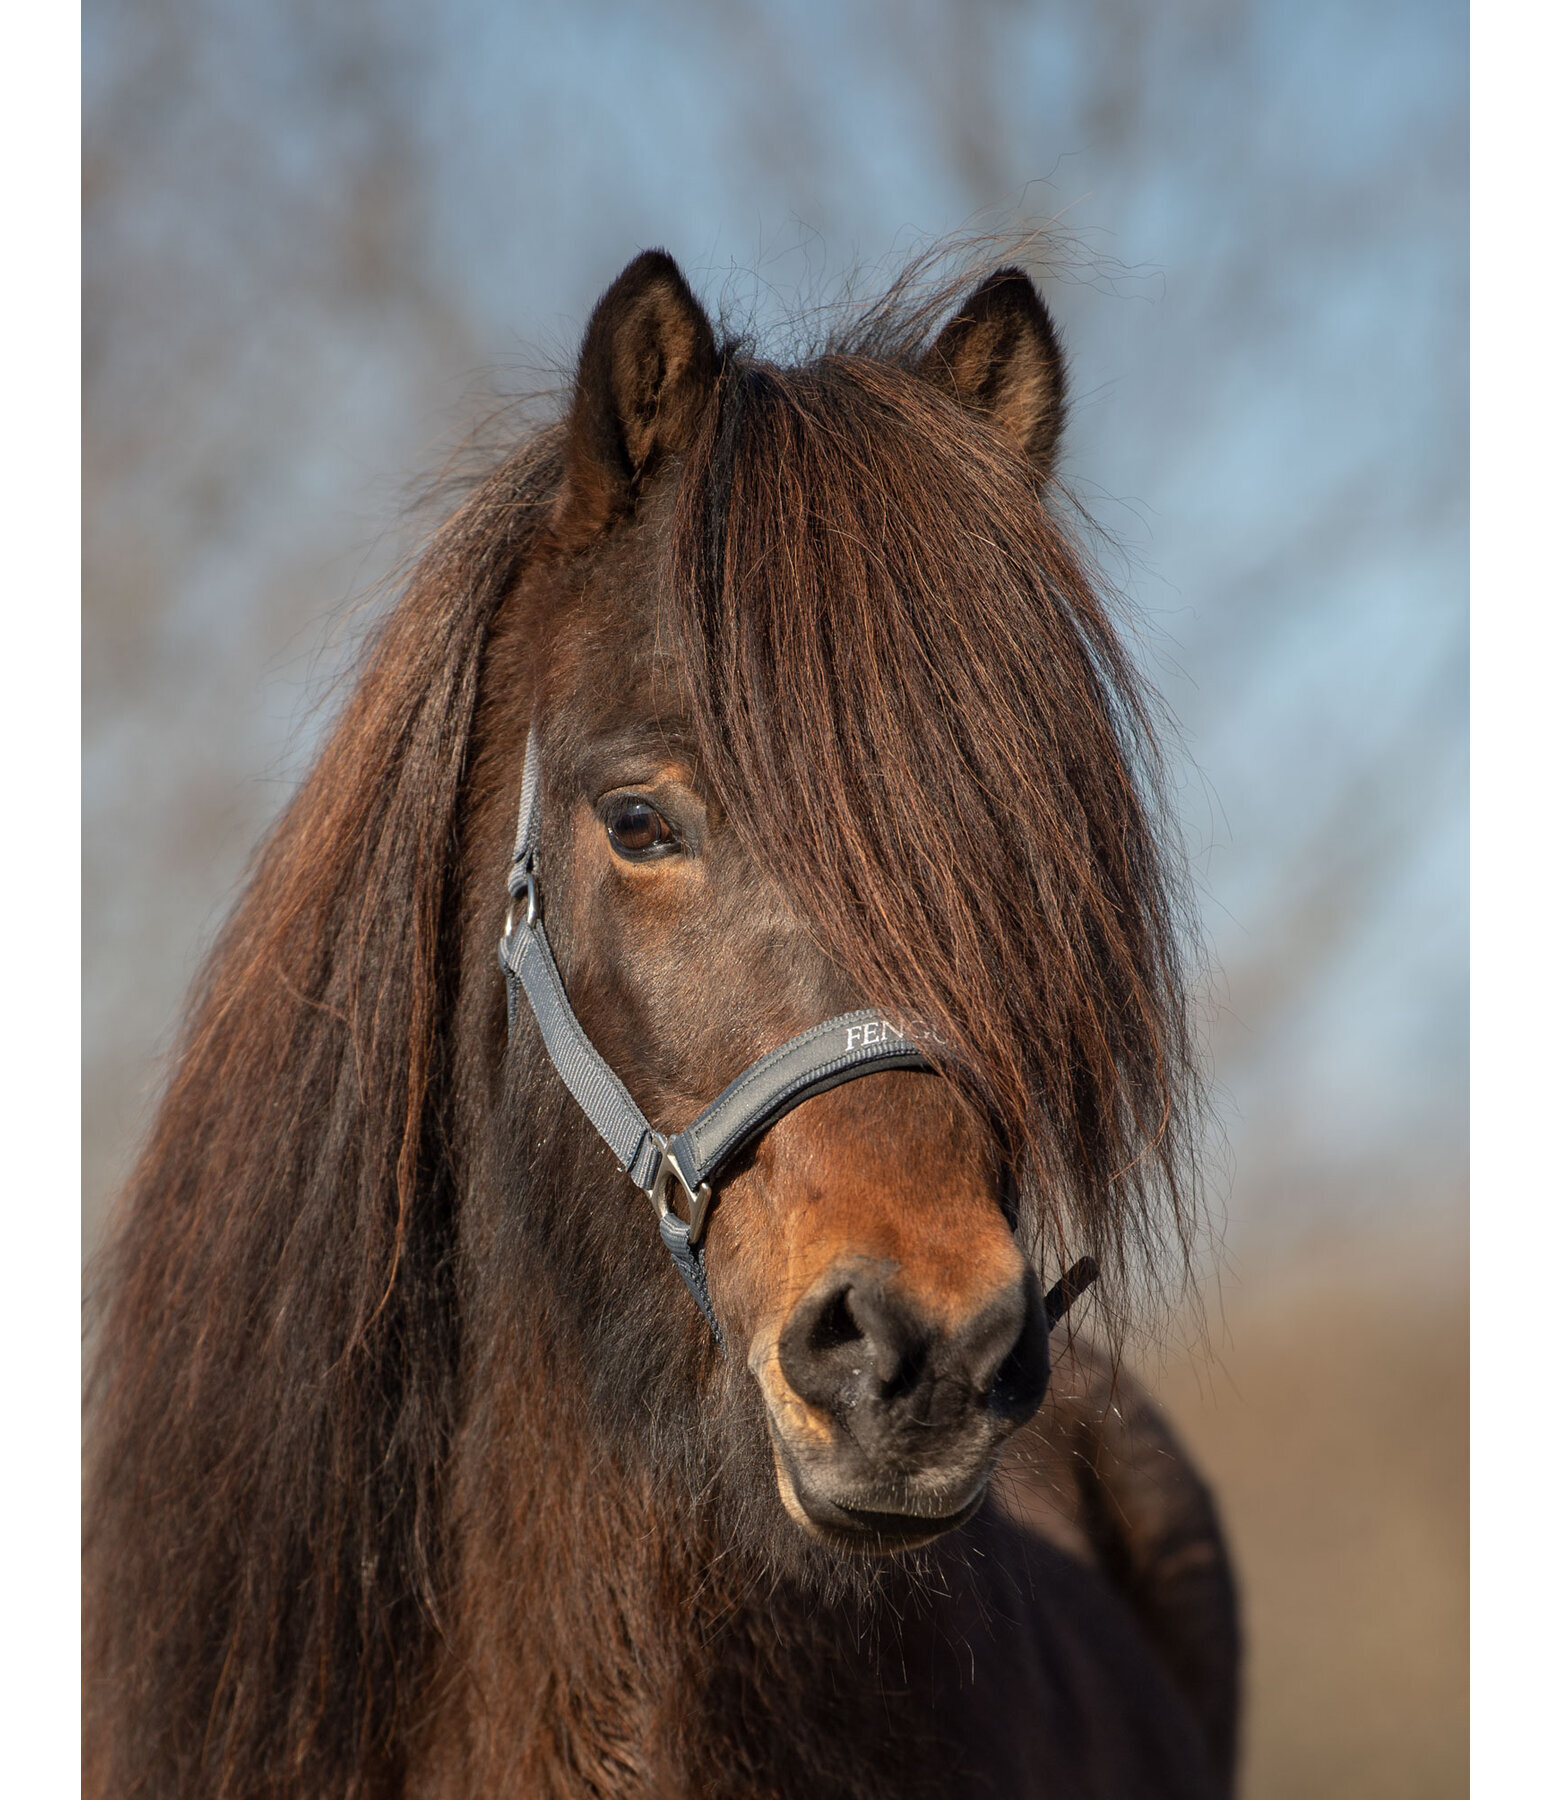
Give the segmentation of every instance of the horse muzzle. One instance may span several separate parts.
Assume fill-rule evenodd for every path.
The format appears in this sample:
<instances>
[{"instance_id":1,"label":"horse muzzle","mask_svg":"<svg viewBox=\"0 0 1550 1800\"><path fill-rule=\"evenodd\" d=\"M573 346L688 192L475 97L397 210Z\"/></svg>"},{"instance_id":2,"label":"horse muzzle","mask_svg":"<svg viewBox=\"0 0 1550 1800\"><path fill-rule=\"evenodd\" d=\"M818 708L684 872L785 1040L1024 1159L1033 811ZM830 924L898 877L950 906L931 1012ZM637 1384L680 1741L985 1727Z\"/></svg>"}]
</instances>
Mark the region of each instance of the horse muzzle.
<instances>
[{"instance_id":1,"label":"horse muzzle","mask_svg":"<svg viewBox=\"0 0 1550 1800\"><path fill-rule=\"evenodd\" d=\"M778 1484L787 1511L809 1535L833 1547L881 1554L923 1544L965 1522L981 1503L1001 1444L1038 1409L1049 1380L1048 1325L1032 1274L990 1293L955 1318L929 1312L902 1281L896 1264L857 1257L831 1267L802 1296L779 1328L758 1334L748 1361L767 1402Z\"/></svg>"}]
</instances>

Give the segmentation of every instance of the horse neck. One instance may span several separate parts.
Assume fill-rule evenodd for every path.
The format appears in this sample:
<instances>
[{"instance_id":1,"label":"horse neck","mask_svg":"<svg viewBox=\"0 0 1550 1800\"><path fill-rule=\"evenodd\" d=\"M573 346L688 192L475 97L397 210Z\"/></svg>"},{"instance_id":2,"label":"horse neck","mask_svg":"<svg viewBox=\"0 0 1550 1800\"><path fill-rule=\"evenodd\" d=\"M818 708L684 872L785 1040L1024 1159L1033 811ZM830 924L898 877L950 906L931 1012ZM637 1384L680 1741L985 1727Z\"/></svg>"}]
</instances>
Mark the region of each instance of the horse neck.
<instances>
[{"instance_id":1,"label":"horse neck","mask_svg":"<svg viewBox=\"0 0 1550 1800\"><path fill-rule=\"evenodd\" d=\"M747 1603L726 1559L679 1515L636 1451L600 1436L588 1419L584 1396L556 1368L541 1334L529 1329L525 1345L510 1356L481 1354L457 1450L451 1511L457 1551L457 1584L447 1677L456 1701L445 1713L458 1723L433 1760L448 1763L448 1791L601 1794L635 1792L626 1771L669 1768L677 1759L665 1697L703 1692L706 1649L718 1623Z\"/></svg>"},{"instance_id":2,"label":"horse neck","mask_svg":"<svg viewBox=\"0 0 1550 1800\"><path fill-rule=\"evenodd\" d=\"M746 1546L716 1535L712 1514L678 1505L640 1458L588 1433L575 1390L511 1381L490 1392L463 1432L456 1482L458 1581L450 1657L431 1711L438 1721L417 1790L429 1795L476 1793L576 1797L760 1793L778 1771L778 1792L805 1792L817 1771L856 1762L839 1788L863 1800L895 1791L903 1773L891 1761L879 1663L900 1666L897 1598L880 1608L852 1593L840 1600L770 1576Z\"/></svg>"}]
</instances>

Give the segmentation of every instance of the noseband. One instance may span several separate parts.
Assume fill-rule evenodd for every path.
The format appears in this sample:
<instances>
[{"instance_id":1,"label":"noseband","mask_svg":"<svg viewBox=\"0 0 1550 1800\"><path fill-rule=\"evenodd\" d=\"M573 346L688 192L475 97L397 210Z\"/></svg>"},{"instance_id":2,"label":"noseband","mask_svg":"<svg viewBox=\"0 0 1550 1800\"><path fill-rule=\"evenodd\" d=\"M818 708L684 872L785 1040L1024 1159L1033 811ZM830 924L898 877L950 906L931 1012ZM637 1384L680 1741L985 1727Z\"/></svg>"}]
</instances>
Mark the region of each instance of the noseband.
<instances>
[{"instance_id":1,"label":"noseband","mask_svg":"<svg viewBox=\"0 0 1550 1800\"><path fill-rule=\"evenodd\" d=\"M651 1197L664 1245L723 1351L726 1344L710 1300L704 1265L703 1236L716 1177L740 1151L786 1113L821 1092L868 1074L893 1069L935 1071L908 1034L873 1008L831 1017L765 1055L738 1077L685 1128L670 1138L653 1128L621 1080L587 1037L569 1003L543 924L539 883L539 749L536 725L530 728L524 762L518 831L507 883L510 900L497 957L507 983L508 1035L515 1032L520 994L525 994L551 1061L564 1083L631 1181ZM1051 1325L1098 1274L1094 1260L1084 1256L1053 1288L1043 1302ZM687 1220L680 1218L670 1197L675 1182L687 1200Z\"/></svg>"}]
</instances>

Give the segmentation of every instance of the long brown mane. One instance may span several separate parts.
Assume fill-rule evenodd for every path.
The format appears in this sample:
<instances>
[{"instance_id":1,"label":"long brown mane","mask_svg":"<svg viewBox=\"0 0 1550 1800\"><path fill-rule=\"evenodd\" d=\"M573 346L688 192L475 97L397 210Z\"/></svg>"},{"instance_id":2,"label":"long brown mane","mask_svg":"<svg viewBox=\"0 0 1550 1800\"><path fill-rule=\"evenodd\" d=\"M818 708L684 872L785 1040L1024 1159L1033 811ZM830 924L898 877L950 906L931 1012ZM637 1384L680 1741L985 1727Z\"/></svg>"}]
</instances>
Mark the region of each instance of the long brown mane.
<instances>
[{"instance_id":1,"label":"long brown mane","mask_svg":"<svg viewBox=\"0 0 1550 1800\"><path fill-rule=\"evenodd\" d=\"M479 1147L460 1138L456 1028L465 981L460 880L478 743L526 716L540 672L509 649L529 635L503 617L562 479L554 435L540 431L487 479L440 532L379 635L328 746L273 834L202 975L155 1127L124 1195L99 1283L88 1526L88 1724L94 1792L391 1792L450 1621L447 1507L472 1332L463 1178ZM732 348L680 487L662 629L684 650L687 693L712 788L834 960L944 1034L967 1084L1022 1162L1029 1225L1057 1254L1095 1249L1120 1294L1127 1257L1186 1241L1195 1191L1189 1129L1195 1098L1174 925L1177 890L1151 805L1155 752L1139 686L1053 497L964 413L910 377L956 286L873 309L804 367L781 369ZM602 1355L630 1372L663 1334L646 1301L610 1321ZM556 1201L554 1133L527 1195L534 1211Z\"/></svg>"},{"instance_id":2,"label":"long brown mane","mask_svg":"<svg viewBox=\"0 0 1550 1800\"><path fill-rule=\"evenodd\" d=\"M112 1673L113 1687L88 1688L88 1739L93 1716L187 1722L174 1745L120 1745L121 1771L100 1771L106 1791L136 1791L127 1774L170 1753L188 1781L246 1793L321 1769L339 1793L371 1785L434 1626L440 1545L438 1519L458 1357L455 1188L437 1113L457 949L449 920L459 797L486 633L537 531L557 479L551 447L540 437L492 477L442 530L377 640L357 688L318 763L273 833L201 979L154 1130L119 1206L121 1224L98 1283L107 1298L95 1358L92 1498L88 1513L89 1666Z\"/></svg>"},{"instance_id":3,"label":"long brown mane","mask_svg":"<svg viewBox=\"0 0 1550 1800\"><path fill-rule=\"evenodd\" d=\"M1154 805L1159 758L1142 687L1100 601L1098 580L1025 460L913 374L924 350L915 313L890 335L877 314L864 321L862 354L842 336L806 368L737 363L725 372L680 498L670 605L682 605L691 705L713 784L772 878L788 889L836 962L937 1029L986 1106L1026 1157L1025 1178L1052 1261L1096 1251L1118 1297L1134 1251L1145 1265L1189 1235L1196 1197L1192 1131L1197 1100L1178 947L1187 906Z\"/></svg>"}]
</instances>

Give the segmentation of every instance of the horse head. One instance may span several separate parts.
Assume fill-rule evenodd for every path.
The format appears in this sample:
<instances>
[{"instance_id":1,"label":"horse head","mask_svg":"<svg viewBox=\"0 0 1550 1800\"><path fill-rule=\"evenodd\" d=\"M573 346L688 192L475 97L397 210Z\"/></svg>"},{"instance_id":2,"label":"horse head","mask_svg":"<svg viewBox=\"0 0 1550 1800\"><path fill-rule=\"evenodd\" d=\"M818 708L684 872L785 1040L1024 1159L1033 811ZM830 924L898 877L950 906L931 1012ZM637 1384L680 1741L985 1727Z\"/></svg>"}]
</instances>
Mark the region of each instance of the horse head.
<instances>
[{"instance_id":1,"label":"horse head","mask_svg":"<svg viewBox=\"0 0 1550 1800\"><path fill-rule=\"evenodd\" d=\"M560 473L542 533L491 636L475 743L463 959L477 974L471 1011L500 1168L489 1184L517 1211L552 1196L527 1282L555 1281L576 1301L575 1364L608 1400L660 1417L663 1382L750 1425L732 1369L752 1372L779 1501L810 1539L866 1553L920 1545L967 1519L983 1498L999 1446L1040 1404L1050 1366L1036 1226L1019 1230L1019 1190L1050 1172L1062 1105L1115 1108L1115 1096L1065 1070L1073 1037L1103 1033L1113 1084L1116 1037L1092 990L1129 982L1132 1043L1157 1058L1157 1012L1133 1005L1148 944L1144 832L1114 857L1099 810L1133 808L1088 656L1052 592L1062 572L1016 522L1041 515L1064 403L1061 356L1045 306L1021 271L1000 270L898 366L839 354L783 371L722 344L670 258L652 251L626 269L592 315L555 452ZM837 1016L876 1007L849 1035L908 1033L932 1068L894 1068L808 1097L750 1140L716 1180L703 1270L726 1368L656 1243L648 1208L558 1086L524 1007L507 1012L491 957L526 759L537 747L544 923L575 1019L649 1121L676 1132L766 1053ZM1018 919L1042 881L1055 952L1030 984ZM1127 888L1144 902L1120 928L1112 918Z\"/></svg>"}]
</instances>

